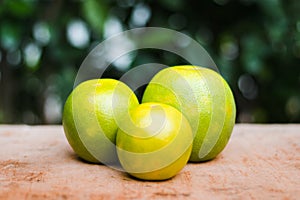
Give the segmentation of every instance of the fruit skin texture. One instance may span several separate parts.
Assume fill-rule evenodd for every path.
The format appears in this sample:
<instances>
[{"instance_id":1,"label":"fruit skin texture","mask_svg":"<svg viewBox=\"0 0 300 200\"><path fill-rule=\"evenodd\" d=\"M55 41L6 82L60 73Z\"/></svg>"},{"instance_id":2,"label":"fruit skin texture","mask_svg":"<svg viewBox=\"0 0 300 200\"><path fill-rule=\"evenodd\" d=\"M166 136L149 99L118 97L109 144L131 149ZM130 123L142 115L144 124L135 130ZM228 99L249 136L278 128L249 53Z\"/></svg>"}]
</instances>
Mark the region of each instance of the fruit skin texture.
<instances>
[{"instance_id":1,"label":"fruit skin texture","mask_svg":"<svg viewBox=\"0 0 300 200\"><path fill-rule=\"evenodd\" d=\"M137 178L147 180L163 180L168 179L176 175L187 163L191 152L193 139L192 130L186 118L179 111L172 107L164 104L154 103L147 103L142 104L132 111L130 121L125 121L128 126L124 126L118 130L116 143L117 145L117 151L120 162L125 171Z\"/></svg>"},{"instance_id":2,"label":"fruit skin texture","mask_svg":"<svg viewBox=\"0 0 300 200\"><path fill-rule=\"evenodd\" d=\"M129 110L135 108L139 104L135 95L128 86L121 82L113 79L96 79L86 81L77 86L68 97L64 107L63 118L63 126L66 137L69 143L78 156L87 161L95 163L112 164L118 163L115 146L116 133L118 128L118 121L121 121L129 112Z\"/></svg>"},{"instance_id":3,"label":"fruit skin texture","mask_svg":"<svg viewBox=\"0 0 300 200\"><path fill-rule=\"evenodd\" d=\"M216 157L225 147L229 140L235 121L236 113L236 109L233 95L227 83L219 74L212 70L206 68L194 66L177 66L164 69L157 73L150 82L145 91L143 97L142 102L158 102L167 104L176 108L184 114L189 121L193 130L194 136L193 149L189 160L192 162L197 162L210 160Z\"/></svg>"}]
</instances>

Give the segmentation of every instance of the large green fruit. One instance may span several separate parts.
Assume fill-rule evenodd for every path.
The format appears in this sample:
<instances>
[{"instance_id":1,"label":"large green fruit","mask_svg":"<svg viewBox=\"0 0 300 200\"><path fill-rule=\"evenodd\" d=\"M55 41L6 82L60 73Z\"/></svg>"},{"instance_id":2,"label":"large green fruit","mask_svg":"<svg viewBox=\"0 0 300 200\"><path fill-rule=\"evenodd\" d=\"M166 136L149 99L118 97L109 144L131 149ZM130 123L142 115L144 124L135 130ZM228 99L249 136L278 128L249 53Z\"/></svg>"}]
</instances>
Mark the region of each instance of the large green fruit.
<instances>
[{"instance_id":1,"label":"large green fruit","mask_svg":"<svg viewBox=\"0 0 300 200\"><path fill-rule=\"evenodd\" d=\"M117 151L121 164L126 171L137 178L148 180L163 180L168 179L176 175L187 163L191 153L193 138L192 130L188 121L183 114L173 107L165 104L155 103L147 103L142 104L132 111L130 119L124 120L124 125L120 127L117 136L116 145L117 143Z\"/></svg>"},{"instance_id":2,"label":"large green fruit","mask_svg":"<svg viewBox=\"0 0 300 200\"><path fill-rule=\"evenodd\" d=\"M193 162L205 161L215 158L224 148L228 142L235 122L236 109L233 95L227 83L219 74L212 70L205 68L194 66L177 66L164 69L155 75L147 87L143 96L142 102L158 102L167 104L176 108L184 114L189 121L193 130L194 138L192 153L190 159Z\"/></svg>"},{"instance_id":3,"label":"large green fruit","mask_svg":"<svg viewBox=\"0 0 300 200\"><path fill-rule=\"evenodd\" d=\"M76 87L72 92L65 103L63 115L63 125L66 137L73 150L83 159L90 162L109 164L117 163L118 161L115 146L116 135L118 128L118 122L120 122L129 115L129 111L139 104L135 95L129 87L122 82L112 79L96 79L92 80L86 81Z\"/></svg>"}]
</instances>

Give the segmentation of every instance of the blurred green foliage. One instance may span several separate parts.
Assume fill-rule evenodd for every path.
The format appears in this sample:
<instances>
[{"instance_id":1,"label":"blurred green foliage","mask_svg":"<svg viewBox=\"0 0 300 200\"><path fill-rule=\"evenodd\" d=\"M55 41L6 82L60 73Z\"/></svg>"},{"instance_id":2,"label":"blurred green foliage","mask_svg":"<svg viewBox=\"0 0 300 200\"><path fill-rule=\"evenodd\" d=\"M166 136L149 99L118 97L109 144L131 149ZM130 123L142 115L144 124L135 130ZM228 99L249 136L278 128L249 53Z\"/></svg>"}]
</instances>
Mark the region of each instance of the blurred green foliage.
<instances>
[{"instance_id":1,"label":"blurred green foliage","mask_svg":"<svg viewBox=\"0 0 300 200\"><path fill-rule=\"evenodd\" d=\"M221 73L229 83L235 95L238 111L237 122L278 123L300 122L300 1L296 0L225 0L203 1L171 0L152 1L122 0L43 1L23 0L2 0L0 7L0 123L24 123L31 124L60 123L62 107L66 98L72 89L76 75L82 61L91 49L105 39L121 31L137 27L153 26L173 29L189 35L197 40L208 51L219 67ZM118 78L128 70L138 65L153 62L169 65L186 64L184 60L170 53L156 50L141 50L134 53L127 65L119 66L113 64L105 73L106 77Z\"/></svg>"}]
</instances>

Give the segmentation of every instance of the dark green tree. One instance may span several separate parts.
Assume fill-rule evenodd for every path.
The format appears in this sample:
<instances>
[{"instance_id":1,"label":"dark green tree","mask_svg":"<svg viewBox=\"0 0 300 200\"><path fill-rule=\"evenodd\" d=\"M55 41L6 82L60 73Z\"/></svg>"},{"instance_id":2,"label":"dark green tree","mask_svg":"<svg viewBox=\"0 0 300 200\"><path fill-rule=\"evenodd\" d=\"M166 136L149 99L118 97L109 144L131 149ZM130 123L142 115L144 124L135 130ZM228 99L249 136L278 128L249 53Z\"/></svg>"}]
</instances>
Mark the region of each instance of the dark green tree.
<instances>
[{"instance_id":1,"label":"dark green tree","mask_svg":"<svg viewBox=\"0 0 300 200\"><path fill-rule=\"evenodd\" d=\"M105 39L115 33L133 28L150 26L170 28L189 35L198 41L210 54L217 64L221 73L229 83L235 95L238 111L237 122L275 122L279 123L294 122L300 122L300 11L300 0L225 0L203 1L167 0L155 1L117 0L52 1L2 0L0 8L0 123L26 123L31 124L60 123L61 111L64 101L72 89L77 71L82 61L91 49ZM118 78L128 70L138 65L153 62L169 65L186 64L184 60L173 54L156 50L141 50L134 53L130 62L124 68L113 63L103 75L107 77Z\"/></svg>"}]
</instances>

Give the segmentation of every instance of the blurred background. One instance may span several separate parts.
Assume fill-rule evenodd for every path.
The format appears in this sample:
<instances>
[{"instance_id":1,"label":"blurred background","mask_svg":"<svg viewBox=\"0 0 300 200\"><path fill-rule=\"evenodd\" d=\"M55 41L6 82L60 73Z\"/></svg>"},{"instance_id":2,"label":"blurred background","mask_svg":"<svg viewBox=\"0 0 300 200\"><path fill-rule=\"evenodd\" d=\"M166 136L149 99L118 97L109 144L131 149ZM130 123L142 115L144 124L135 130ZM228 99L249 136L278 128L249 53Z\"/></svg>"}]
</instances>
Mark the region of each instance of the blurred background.
<instances>
[{"instance_id":1,"label":"blurred background","mask_svg":"<svg viewBox=\"0 0 300 200\"><path fill-rule=\"evenodd\" d=\"M186 34L198 41L209 53L217 65L222 75L227 81L232 89L237 103L237 122L248 123L291 123L300 122L300 0L218 0L202 1L180 0L141 1L135 0L83 0L79 1L45 0L41 1L27 0L2 0L0 6L0 123L53 124L60 124L63 105L73 86L76 74L83 60L93 47L112 35L131 28L152 26L169 28ZM162 63L169 66L183 64L187 64L184 60L173 54L156 50L144 49L128 56L120 62L116 62L107 69L103 76L114 78L119 78L127 71L135 66L147 63Z\"/></svg>"}]
</instances>

